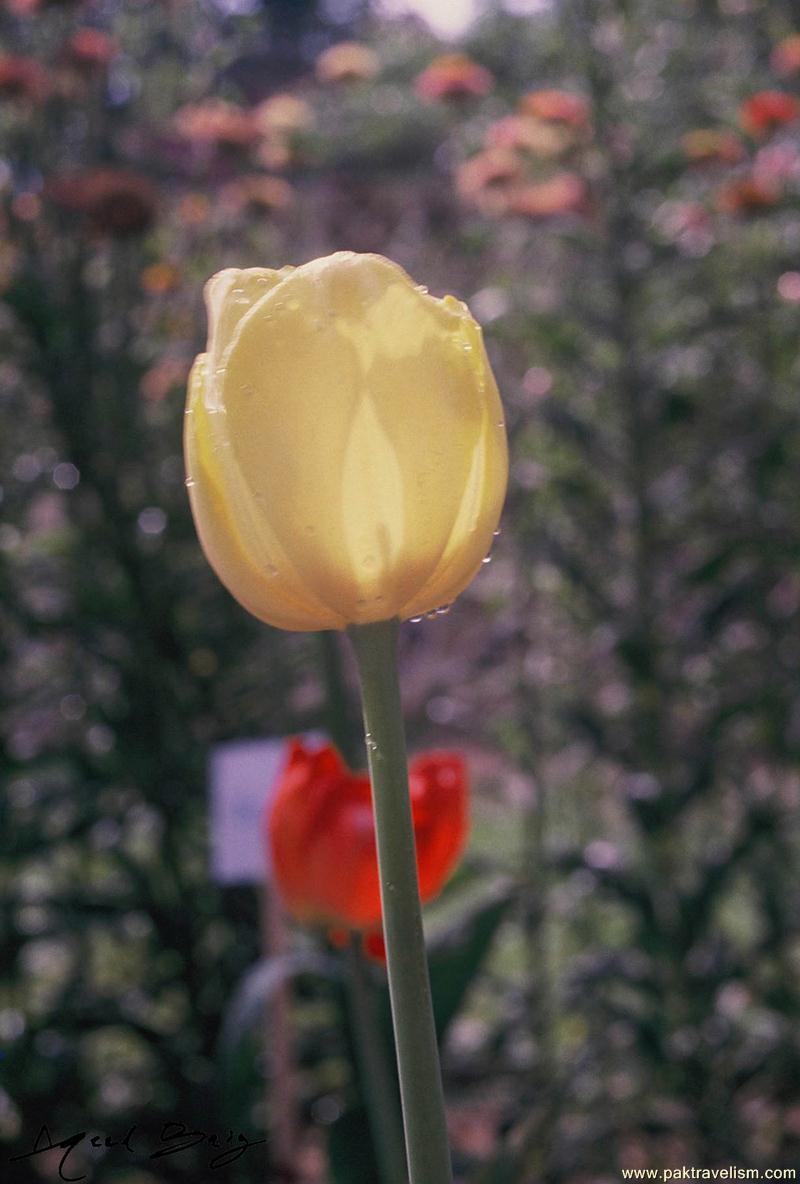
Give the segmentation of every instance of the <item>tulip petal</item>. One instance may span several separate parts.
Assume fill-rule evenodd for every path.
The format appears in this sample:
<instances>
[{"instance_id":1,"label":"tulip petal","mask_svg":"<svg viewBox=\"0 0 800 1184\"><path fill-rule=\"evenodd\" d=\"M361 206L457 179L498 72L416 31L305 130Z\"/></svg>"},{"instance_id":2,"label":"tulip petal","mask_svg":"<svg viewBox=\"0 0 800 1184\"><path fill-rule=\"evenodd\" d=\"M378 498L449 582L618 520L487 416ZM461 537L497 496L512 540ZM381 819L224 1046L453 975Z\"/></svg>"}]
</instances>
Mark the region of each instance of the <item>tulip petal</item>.
<instances>
[{"instance_id":1,"label":"tulip petal","mask_svg":"<svg viewBox=\"0 0 800 1184\"><path fill-rule=\"evenodd\" d=\"M358 623L401 615L430 586L442 602L459 593L488 549L506 462L499 399L482 353L479 331L463 305L453 300L439 301L416 289L401 268L378 257L342 254L294 269L251 306L239 320L218 375L226 416L226 433L243 483L265 507L270 526L301 579L336 616ZM480 497L488 491L492 498L490 524ZM457 573L457 584L447 584L447 573Z\"/></svg>"},{"instance_id":2,"label":"tulip petal","mask_svg":"<svg viewBox=\"0 0 800 1184\"><path fill-rule=\"evenodd\" d=\"M220 580L253 615L278 627L294 630L307 630L343 627L343 622L307 593L292 571L291 565L277 541L255 523L255 512L247 496L230 478L231 464L220 463L226 454L224 443L214 438L213 420L224 416L218 408L206 408L205 400L207 363L205 355L199 355L190 378L185 433L185 448L190 499L199 536L205 552Z\"/></svg>"}]
</instances>

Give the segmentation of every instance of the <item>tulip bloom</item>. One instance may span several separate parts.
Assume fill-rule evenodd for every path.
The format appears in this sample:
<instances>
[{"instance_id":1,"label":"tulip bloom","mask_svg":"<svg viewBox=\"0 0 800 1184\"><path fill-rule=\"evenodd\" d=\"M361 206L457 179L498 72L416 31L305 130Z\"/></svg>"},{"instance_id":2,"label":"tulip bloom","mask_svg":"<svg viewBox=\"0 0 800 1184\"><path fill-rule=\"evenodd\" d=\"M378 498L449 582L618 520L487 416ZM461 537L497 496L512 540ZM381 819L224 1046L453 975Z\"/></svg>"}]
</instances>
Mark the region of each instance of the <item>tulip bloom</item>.
<instances>
[{"instance_id":1,"label":"tulip bloom","mask_svg":"<svg viewBox=\"0 0 800 1184\"><path fill-rule=\"evenodd\" d=\"M437 300L415 285L401 268L381 257L343 252L294 268L225 270L205 287L210 323L208 351L197 359L191 375L185 433L187 483L198 533L208 558L223 583L250 612L271 625L294 630L335 629L421 615L451 602L473 578L490 548L507 482L507 449L502 408L478 327L465 305L450 295Z\"/></svg>"},{"instance_id":2,"label":"tulip bloom","mask_svg":"<svg viewBox=\"0 0 800 1184\"><path fill-rule=\"evenodd\" d=\"M741 126L747 133L756 138L761 138L773 132L778 128L791 123L800 118L800 101L793 95L778 91L768 90L756 93L742 103L739 112L739 121Z\"/></svg>"},{"instance_id":3,"label":"tulip bloom","mask_svg":"<svg viewBox=\"0 0 800 1184\"><path fill-rule=\"evenodd\" d=\"M265 838L271 853L276 883L288 911L300 922L345 928L375 935L381 928L381 910L375 830L369 776L350 772L333 746L326 744L312 750L294 739L274 797L265 816ZM466 771L462 758L453 752L431 752L418 757L410 763L409 780L421 899L424 903L438 895L464 848L468 823L468 795Z\"/></svg>"}]
</instances>

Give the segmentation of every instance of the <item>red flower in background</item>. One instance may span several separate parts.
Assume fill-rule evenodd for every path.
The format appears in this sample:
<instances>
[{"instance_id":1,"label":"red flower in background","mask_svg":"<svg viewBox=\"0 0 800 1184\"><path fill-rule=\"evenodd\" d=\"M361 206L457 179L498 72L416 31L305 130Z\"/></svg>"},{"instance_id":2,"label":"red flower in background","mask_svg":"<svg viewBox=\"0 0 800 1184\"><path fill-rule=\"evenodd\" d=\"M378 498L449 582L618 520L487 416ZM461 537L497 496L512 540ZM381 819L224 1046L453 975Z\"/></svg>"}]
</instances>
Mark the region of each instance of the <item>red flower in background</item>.
<instances>
[{"instance_id":1,"label":"red flower in background","mask_svg":"<svg viewBox=\"0 0 800 1184\"><path fill-rule=\"evenodd\" d=\"M289 912L299 921L378 934L381 926L379 879L370 782L367 775L350 771L329 743L310 750L299 740L294 740L274 798L265 815L265 837L271 853L277 887ZM421 897L424 903L439 893L463 850L468 829L468 791L465 765L459 754L433 751L413 759L408 770Z\"/></svg>"},{"instance_id":2,"label":"red flower in background","mask_svg":"<svg viewBox=\"0 0 800 1184\"><path fill-rule=\"evenodd\" d=\"M742 103L739 110L739 121L742 128L752 136L758 138L764 137L778 128L794 121L800 116L800 100L794 96L780 91L769 90L756 93Z\"/></svg>"},{"instance_id":3,"label":"red flower in background","mask_svg":"<svg viewBox=\"0 0 800 1184\"><path fill-rule=\"evenodd\" d=\"M75 31L68 41L66 47L66 56L73 65L89 71L104 68L116 57L119 51L119 45L114 38L97 28L86 26Z\"/></svg>"},{"instance_id":4,"label":"red flower in background","mask_svg":"<svg viewBox=\"0 0 800 1184\"><path fill-rule=\"evenodd\" d=\"M173 125L178 135L185 140L199 144L241 147L251 145L258 136L258 132L250 113L236 104L220 99L209 99L204 101L185 105L176 112L173 118Z\"/></svg>"},{"instance_id":5,"label":"red flower in background","mask_svg":"<svg viewBox=\"0 0 800 1184\"><path fill-rule=\"evenodd\" d=\"M773 49L770 60L771 67L777 74L785 76L796 73L800 70L800 34L796 33L788 36L778 43Z\"/></svg>"},{"instance_id":6,"label":"red flower in background","mask_svg":"<svg viewBox=\"0 0 800 1184\"><path fill-rule=\"evenodd\" d=\"M544 121L562 123L577 129L587 129L590 121L590 109L587 100L581 95L558 89L542 89L529 92L520 99L519 110L521 114L531 116Z\"/></svg>"},{"instance_id":7,"label":"red flower in background","mask_svg":"<svg viewBox=\"0 0 800 1184\"><path fill-rule=\"evenodd\" d=\"M589 213L590 208L588 186L581 176L570 172L561 172L543 181L531 183L522 187L511 196L509 211L535 219L552 217L564 214L572 214L583 216Z\"/></svg>"},{"instance_id":8,"label":"red flower in background","mask_svg":"<svg viewBox=\"0 0 800 1184\"><path fill-rule=\"evenodd\" d=\"M319 81L329 83L347 83L370 80L378 74L380 69L380 61L377 54L369 47L361 43L349 41L336 44L323 51L316 60L315 69Z\"/></svg>"},{"instance_id":9,"label":"red flower in background","mask_svg":"<svg viewBox=\"0 0 800 1184\"><path fill-rule=\"evenodd\" d=\"M414 84L417 92L422 98L430 100L462 99L472 97L483 97L493 88L494 80L491 73L468 56L460 53L439 55L417 77Z\"/></svg>"},{"instance_id":10,"label":"red flower in background","mask_svg":"<svg viewBox=\"0 0 800 1184\"><path fill-rule=\"evenodd\" d=\"M781 200L782 192L779 186L752 174L730 182L719 190L716 196L715 203L718 210L723 213L733 215L743 215L756 214L774 206Z\"/></svg>"},{"instance_id":11,"label":"red flower in background","mask_svg":"<svg viewBox=\"0 0 800 1184\"><path fill-rule=\"evenodd\" d=\"M100 167L80 173L68 174L52 179L47 186L48 196L64 209L85 216L92 231L101 236L124 238L143 233L152 225L156 217L158 196L154 185L146 176L124 168Z\"/></svg>"},{"instance_id":12,"label":"red flower in background","mask_svg":"<svg viewBox=\"0 0 800 1184\"><path fill-rule=\"evenodd\" d=\"M0 57L0 97L26 100L38 103L45 99L50 89L48 75L44 68L36 59L20 55L5 55Z\"/></svg>"}]
</instances>

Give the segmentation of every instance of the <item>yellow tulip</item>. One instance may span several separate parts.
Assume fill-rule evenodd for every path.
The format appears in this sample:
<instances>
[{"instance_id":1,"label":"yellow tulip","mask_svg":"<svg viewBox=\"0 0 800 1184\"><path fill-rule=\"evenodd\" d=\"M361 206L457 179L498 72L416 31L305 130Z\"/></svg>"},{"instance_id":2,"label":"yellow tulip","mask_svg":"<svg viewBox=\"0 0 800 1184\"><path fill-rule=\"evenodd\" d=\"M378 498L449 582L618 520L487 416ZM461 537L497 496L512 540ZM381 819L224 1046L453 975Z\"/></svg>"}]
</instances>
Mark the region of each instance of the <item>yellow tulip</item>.
<instances>
[{"instance_id":1,"label":"yellow tulip","mask_svg":"<svg viewBox=\"0 0 800 1184\"><path fill-rule=\"evenodd\" d=\"M502 408L478 327L465 305L450 295L439 301L414 284L401 268L380 256L342 252L295 268L224 270L205 286L210 328L207 351L197 358L190 378L185 431L187 483L198 533L209 561L223 583L250 612L267 623L291 630L346 629L349 625L420 616L452 601L473 578L490 548L507 486L507 450Z\"/></svg>"}]
</instances>

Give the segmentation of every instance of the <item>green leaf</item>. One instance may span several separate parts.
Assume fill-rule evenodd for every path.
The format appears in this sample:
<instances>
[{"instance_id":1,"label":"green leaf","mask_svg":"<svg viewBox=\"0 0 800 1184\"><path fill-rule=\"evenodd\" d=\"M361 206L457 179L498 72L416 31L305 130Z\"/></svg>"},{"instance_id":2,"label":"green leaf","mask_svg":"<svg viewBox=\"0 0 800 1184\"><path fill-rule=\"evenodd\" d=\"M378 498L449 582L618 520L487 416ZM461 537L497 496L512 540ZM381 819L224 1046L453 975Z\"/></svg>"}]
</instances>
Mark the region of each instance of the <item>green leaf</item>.
<instances>
[{"instance_id":1,"label":"green leaf","mask_svg":"<svg viewBox=\"0 0 800 1184\"><path fill-rule=\"evenodd\" d=\"M437 1037L441 1042L449 1025L457 1014L472 983L478 973L513 898L510 887L504 885L482 900L447 930L433 938L428 947L428 955Z\"/></svg>"},{"instance_id":2,"label":"green leaf","mask_svg":"<svg viewBox=\"0 0 800 1184\"><path fill-rule=\"evenodd\" d=\"M371 1133L366 1110L360 1106L349 1109L336 1120L330 1128L328 1139L328 1150L331 1184L362 1184L366 1181L376 1181L380 1179L378 1166L374 1156Z\"/></svg>"}]
</instances>

